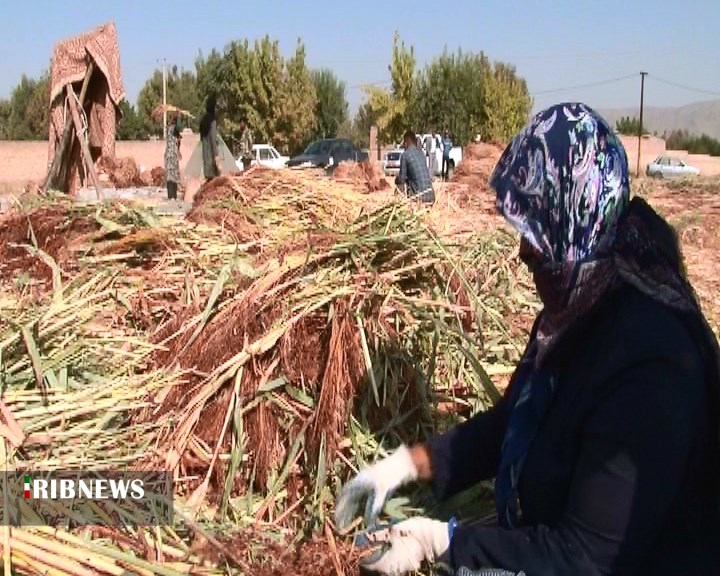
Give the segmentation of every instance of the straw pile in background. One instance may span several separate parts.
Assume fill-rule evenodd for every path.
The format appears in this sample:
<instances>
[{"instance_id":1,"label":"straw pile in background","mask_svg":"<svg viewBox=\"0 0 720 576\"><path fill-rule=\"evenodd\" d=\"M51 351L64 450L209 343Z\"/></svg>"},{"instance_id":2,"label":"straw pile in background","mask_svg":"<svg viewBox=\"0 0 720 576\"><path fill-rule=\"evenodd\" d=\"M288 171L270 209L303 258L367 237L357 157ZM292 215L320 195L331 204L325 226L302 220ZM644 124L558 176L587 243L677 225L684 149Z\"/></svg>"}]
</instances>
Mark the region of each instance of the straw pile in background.
<instances>
[{"instance_id":1,"label":"straw pile in background","mask_svg":"<svg viewBox=\"0 0 720 576\"><path fill-rule=\"evenodd\" d=\"M116 157L101 156L96 163L96 169L101 180L106 182L110 181L115 188L128 188L146 185L140 174L138 167L134 159L129 157L116 158Z\"/></svg>"},{"instance_id":2,"label":"straw pile in background","mask_svg":"<svg viewBox=\"0 0 720 576\"><path fill-rule=\"evenodd\" d=\"M455 169L450 182L446 184L446 189L458 207L463 210L470 209L491 215L495 213L494 197L488 186L488 180L503 151L504 147L495 143L471 143L463 148L462 160Z\"/></svg>"},{"instance_id":3,"label":"straw pile in background","mask_svg":"<svg viewBox=\"0 0 720 576\"><path fill-rule=\"evenodd\" d=\"M351 161L343 161L337 165L333 171L333 178L340 181L358 185L359 190L364 186L368 192L375 192L390 189L391 186L384 176L379 165L376 162L366 161L358 163Z\"/></svg>"}]
</instances>

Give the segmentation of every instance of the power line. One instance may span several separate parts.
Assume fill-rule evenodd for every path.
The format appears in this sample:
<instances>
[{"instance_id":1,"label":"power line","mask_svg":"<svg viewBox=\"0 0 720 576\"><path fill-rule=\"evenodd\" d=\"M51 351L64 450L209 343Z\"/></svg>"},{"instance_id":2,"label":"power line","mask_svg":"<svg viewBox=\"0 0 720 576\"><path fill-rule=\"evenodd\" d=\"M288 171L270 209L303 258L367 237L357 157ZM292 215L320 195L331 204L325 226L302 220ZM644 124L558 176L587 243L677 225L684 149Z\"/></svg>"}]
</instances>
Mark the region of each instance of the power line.
<instances>
[{"instance_id":1,"label":"power line","mask_svg":"<svg viewBox=\"0 0 720 576\"><path fill-rule=\"evenodd\" d=\"M537 96L553 94L557 93L601 86L631 79L637 78L637 73L624 76L605 80L591 83L560 88L544 90L538 91L530 94L532 97Z\"/></svg>"},{"instance_id":2,"label":"power line","mask_svg":"<svg viewBox=\"0 0 720 576\"><path fill-rule=\"evenodd\" d=\"M530 94L532 97L548 95L603 86L637 78L637 73L627 75L589 83L537 91ZM720 97L720 92L713 91L689 86L670 81L648 73L647 77L661 83L685 90L708 95ZM360 83L346 87L348 91L361 89L368 86L382 86L392 84L392 79Z\"/></svg>"},{"instance_id":3,"label":"power line","mask_svg":"<svg viewBox=\"0 0 720 576\"><path fill-rule=\"evenodd\" d=\"M530 94L532 96L536 96L550 94L600 86L603 85L614 83L638 77L636 73L623 76L586 84L565 87L538 91ZM392 83L392 80L381 80L377 81L361 83L356 85L348 86L348 90L360 89L369 86L387 85Z\"/></svg>"},{"instance_id":4,"label":"power line","mask_svg":"<svg viewBox=\"0 0 720 576\"><path fill-rule=\"evenodd\" d=\"M636 55L645 55L649 52L646 50L637 50L615 51L598 50L584 53L573 53L572 60L587 59L614 59L625 56ZM566 52L551 54L532 54L507 56L507 58L500 58L509 62L536 61L543 61L560 59L567 60L568 56ZM653 50L652 54L655 56L672 52L670 47L662 50Z\"/></svg>"},{"instance_id":5,"label":"power line","mask_svg":"<svg viewBox=\"0 0 720 576\"><path fill-rule=\"evenodd\" d=\"M378 86L391 84L393 80L380 80L378 81L370 82L366 82L354 85L347 87L347 90L361 89L367 86Z\"/></svg>"},{"instance_id":6,"label":"power line","mask_svg":"<svg viewBox=\"0 0 720 576\"><path fill-rule=\"evenodd\" d=\"M647 74L649 78L661 83L689 91L709 95L716 96L720 96L720 92L716 92L698 88L691 87L674 82L666 80L650 74Z\"/></svg>"}]
</instances>

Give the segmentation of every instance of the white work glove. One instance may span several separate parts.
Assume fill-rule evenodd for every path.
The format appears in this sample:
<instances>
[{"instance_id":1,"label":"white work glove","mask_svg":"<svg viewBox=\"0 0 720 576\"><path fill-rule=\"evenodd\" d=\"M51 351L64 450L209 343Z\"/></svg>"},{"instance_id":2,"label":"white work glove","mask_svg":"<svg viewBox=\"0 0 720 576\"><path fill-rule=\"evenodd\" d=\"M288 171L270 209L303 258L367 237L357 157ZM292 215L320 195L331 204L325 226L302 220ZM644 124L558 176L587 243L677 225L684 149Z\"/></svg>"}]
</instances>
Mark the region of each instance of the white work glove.
<instances>
[{"instance_id":1,"label":"white work glove","mask_svg":"<svg viewBox=\"0 0 720 576\"><path fill-rule=\"evenodd\" d=\"M424 561L434 562L448 551L450 539L447 523L422 517L417 517L396 524L387 529L381 530L368 534L368 541L378 543L385 543L390 546L380 558L371 563L362 562L363 569L372 573L388 576L396 576L420 570Z\"/></svg>"},{"instance_id":2,"label":"white work glove","mask_svg":"<svg viewBox=\"0 0 720 576\"><path fill-rule=\"evenodd\" d=\"M364 469L344 487L336 504L335 519L336 527L341 531L351 523L355 516L361 500L367 496L365 519L368 525L379 515L389 494L402 485L417 479L418 473L407 446L402 445L391 455L377 463Z\"/></svg>"}]
</instances>

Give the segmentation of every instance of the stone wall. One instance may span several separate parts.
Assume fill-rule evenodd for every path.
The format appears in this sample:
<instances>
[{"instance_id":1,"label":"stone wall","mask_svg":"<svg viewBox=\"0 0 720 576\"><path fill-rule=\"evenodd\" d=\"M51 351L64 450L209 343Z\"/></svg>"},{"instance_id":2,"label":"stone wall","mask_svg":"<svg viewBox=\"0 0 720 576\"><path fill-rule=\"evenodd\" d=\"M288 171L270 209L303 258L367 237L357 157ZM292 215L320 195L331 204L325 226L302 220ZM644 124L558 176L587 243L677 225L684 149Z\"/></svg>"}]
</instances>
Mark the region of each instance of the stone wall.
<instances>
[{"instance_id":1,"label":"stone wall","mask_svg":"<svg viewBox=\"0 0 720 576\"><path fill-rule=\"evenodd\" d=\"M15 141L0 141L0 182L6 186L23 185L29 182L40 182L45 178L48 167L48 141L19 142ZM165 144L163 140L153 141L120 141L116 143L116 157L132 157L140 168L147 170L164 165ZM181 169L183 169L199 141L199 134L183 134L181 146Z\"/></svg>"}]
</instances>

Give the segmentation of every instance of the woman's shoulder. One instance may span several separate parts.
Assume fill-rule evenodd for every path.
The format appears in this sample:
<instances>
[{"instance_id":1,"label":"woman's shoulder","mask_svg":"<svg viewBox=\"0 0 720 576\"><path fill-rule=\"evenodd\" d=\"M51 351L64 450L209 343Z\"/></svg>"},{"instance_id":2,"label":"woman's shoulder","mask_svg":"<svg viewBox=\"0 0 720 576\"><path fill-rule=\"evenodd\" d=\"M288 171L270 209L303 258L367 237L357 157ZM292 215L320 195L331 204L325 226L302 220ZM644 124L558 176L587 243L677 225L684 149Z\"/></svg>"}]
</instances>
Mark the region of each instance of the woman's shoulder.
<instances>
[{"instance_id":1,"label":"woman's shoulder","mask_svg":"<svg viewBox=\"0 0 720 576\"><path fill-rule=\"evenodd\" d=\"M577 332L585 335L575 339L574 347L577 356L582 356L597 366L599 370L610 373L624 370L633 366L650 363L669 367L675 364L688 368L699 368L702 363L700 348L693 338L686 322L671 308L630 286L625 286L606 298L599 306L595 314L579 326Z\"/></svg>"},{"instance_id":2,"label":"woman's shoulder","mask_svg":"<svg viewBox=\"0 0 720 576\"><path fill-rule=\"evenodd\" d=\"M638 345L643 341L652 343L654 348L659 349L694 346L689 330L677 311L635 288L631 286L625 286L613 295L614 301L614 312L610 312L611 320L614 319L617 325L616 330L620 330L625 336L623 340Z\"/></svg>"}]
</instances>

